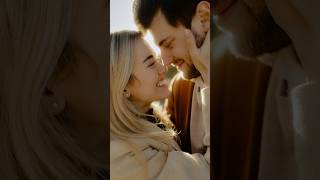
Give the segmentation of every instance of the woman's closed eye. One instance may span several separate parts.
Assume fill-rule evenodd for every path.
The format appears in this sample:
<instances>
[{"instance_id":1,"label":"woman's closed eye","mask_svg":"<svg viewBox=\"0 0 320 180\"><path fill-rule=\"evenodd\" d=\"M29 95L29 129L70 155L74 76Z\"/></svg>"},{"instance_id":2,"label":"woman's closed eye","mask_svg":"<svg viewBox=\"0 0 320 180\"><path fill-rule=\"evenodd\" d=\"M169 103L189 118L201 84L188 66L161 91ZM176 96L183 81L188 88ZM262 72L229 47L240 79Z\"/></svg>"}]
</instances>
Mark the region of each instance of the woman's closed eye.
<instances>
[{"instance_id":1,"label":"woman's closed eye","mask_svg":"<svg viewBox=\"0 0 320 180\"><path fill-rule=\"evenodd\" d=\"M154 60L147 66L149 67L153 67L155 65L155 61Z\"/></svg>"},{"instance_id":2,"label":"woman's closed eye","mask_svg":"<svg viewBox=\"0 0 320 180\"><path fill-rule=\"evenodd\" d=\"M145 63L147 67L151 67L154 66L155 62L154 56L152 55L150 55L143 61L144 65Z\"/></svg>"}]
</instances>

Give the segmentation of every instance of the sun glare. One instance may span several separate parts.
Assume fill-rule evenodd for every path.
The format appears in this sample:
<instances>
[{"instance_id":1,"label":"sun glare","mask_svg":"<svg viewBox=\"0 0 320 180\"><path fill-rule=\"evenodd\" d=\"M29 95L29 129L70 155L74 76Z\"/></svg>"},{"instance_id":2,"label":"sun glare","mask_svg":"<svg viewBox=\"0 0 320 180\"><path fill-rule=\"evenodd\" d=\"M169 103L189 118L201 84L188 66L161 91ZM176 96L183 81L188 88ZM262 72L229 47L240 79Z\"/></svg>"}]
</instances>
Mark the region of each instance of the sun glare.
<instances>
[{"instance_id":1,"label":"sun glare","mask_svg":"<svg viewBox=\"0 0 320 180\"><path fill-rule=\"evenodd\" d=\"M123 30L137 30L137 28L134 22L134 20L132 10L132 0L111 0L110 3L110 32L113 32ZM148 32L144 38L155 52L159 55L159 49L155 44L153 40L152 35Z\"/></svg>"}]
</instances>

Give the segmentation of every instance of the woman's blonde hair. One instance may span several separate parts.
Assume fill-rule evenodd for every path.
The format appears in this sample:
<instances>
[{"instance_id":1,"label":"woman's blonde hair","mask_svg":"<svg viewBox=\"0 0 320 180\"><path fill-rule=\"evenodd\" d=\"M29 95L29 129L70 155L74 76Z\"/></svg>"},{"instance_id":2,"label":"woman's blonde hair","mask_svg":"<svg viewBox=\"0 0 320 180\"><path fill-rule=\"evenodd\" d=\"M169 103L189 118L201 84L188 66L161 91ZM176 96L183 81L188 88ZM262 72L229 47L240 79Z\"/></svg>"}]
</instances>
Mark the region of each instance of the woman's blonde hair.
<instances>
[{"instance_id":1,"label":"woman's blonde hair","mask_svg":"<svg viewBox=\"0 0 320 180\"><path fill-rule=\"evenodd\" d=\"M151 138L159 142L166 143L170 143L176 135L175 131L173 129L173 125L167 117L158 113L154 117L158 119L160 123L164 125L165 131L155 131L150 129L150 123L145 120L151 115L142 113L137 110L129 99L124 96L124 90L131 81L134 81L133 72L134 65L135 49L137 41L143 40L142 34L134 31L121 31L112 33L110 39L111 43L110 52L110 87L111 85L110 94L110 130L111 136L125 140L132 138Z\"/></svg>"},{"instance_id":2,"label":"woman's blonde hair","mask_svg":"<svg viewBox=\"0 0 320 180\"><path fill-rule=\"evenodd\" d=\"M59 180L72 179L79 179L81 180L97 178L96 172L99 167L95 161L78 145L70 133L68 128L54 116L50 115L44 108L41 103L48 80L52 75L59 59L68 39L70 26L71 8L71 4L69 0L16 0L4 1L0 0L0 7L0 108L0 173L1 179L24 180L34 180L55 179Z\"/></svg>"}]
</instances>

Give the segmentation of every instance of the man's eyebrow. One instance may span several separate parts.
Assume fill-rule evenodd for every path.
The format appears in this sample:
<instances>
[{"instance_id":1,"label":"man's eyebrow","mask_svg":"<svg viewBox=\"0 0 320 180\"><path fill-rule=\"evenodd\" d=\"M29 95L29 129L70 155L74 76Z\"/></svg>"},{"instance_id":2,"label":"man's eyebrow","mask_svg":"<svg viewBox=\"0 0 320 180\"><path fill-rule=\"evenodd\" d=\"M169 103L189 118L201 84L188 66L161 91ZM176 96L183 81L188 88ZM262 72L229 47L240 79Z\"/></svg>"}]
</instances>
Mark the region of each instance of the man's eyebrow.
<instances>
[{"instance_id":1,"label":"man's eyebrow","mask_svg":"<svg viewBox=\"0 0 320 180\"><path fill-rule=\"evenodd\" d=\"M162 40L158 43L158 46L161 47L164 42L169 39L169 36L168 36Z\"/></svg>"},{"instance_id":2,"label":"man's eyebrow","mask_svg":"<svg viewBox=\"0 0 320 180\"><path fill-rule=\"evenodd\" d=\"M153 55L149 55L146 59L143 60L143 64L144 63L150 59L153 58Z\"/></svg>"}]
</instances>

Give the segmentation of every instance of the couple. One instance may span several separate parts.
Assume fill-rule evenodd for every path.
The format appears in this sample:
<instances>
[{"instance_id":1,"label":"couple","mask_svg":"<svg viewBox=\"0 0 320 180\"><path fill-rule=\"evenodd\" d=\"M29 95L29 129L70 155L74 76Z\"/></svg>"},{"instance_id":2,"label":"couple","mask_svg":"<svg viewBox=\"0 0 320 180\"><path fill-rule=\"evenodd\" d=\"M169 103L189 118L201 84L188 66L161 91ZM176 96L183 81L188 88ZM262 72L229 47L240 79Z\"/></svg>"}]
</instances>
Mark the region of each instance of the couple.
<instances>
[{"instance_id":1,"label":"couple","mask_svg":"<svg viewBox=\"0 0 320 180\"><path fill-rule=\"evenodd\" d=\"M119 31L111 34L110 63L110 99L110 179L210 179L210 121L209 117L210 99L209 67L210 39L210 1L196 1L198 0L184 2L176 1L160 1L138 0L133 3L136 22L142 32L150 31L161 51L162 62L143 39L143 34L132 31ZM184 86L190 89L183 89L180 93L188 93L189 97L175 97L177 91L175 87L179 83L186 83L184 79L175 78L171 92L165 79L166 68L171 64L176 66L185 79L193 79L192 85ZM171 117L150 104L154 101L161 100L169 97L166 106ZM187 113L191 113L190 120L184 119ZM178 107L188 109L183 112ZM190 127L184 127L178 123L182 123ZM178 132L183 132L182 137ZM179 144L186 148L182 149ZM190 153L184 152L189 150ZM186 139L189 135L190 139Z\"/></svg>"}]
</instances>

